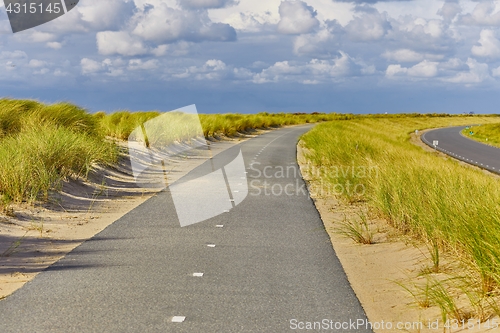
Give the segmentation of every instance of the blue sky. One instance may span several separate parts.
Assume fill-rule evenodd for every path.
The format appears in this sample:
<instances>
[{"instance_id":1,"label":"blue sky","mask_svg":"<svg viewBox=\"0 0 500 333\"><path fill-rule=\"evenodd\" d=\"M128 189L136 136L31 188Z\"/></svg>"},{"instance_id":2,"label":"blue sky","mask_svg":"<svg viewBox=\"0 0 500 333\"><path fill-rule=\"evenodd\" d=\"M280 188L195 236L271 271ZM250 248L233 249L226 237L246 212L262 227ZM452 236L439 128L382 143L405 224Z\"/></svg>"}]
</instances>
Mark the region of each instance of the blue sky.
<instances>
[{"instance_id":1,"label":"blue sky","mask_svg":"<svg viewBox=\"0 0 500 333\"><path fill-rule=\"evenodd\" d=\"M94 111L133 110L169 110L195 103L201 113L230 112L348 112L357 113L402 112L499 113L500 69L500 1L445 1L427 0L387 1L365 0L309 0L303 1L251 0L81 0L76 8L52 22L20 33L12 34L4 7L0 7L0 95L18 98L33 98L48 102L67 100Z\"/></svg>"}]
</instances>

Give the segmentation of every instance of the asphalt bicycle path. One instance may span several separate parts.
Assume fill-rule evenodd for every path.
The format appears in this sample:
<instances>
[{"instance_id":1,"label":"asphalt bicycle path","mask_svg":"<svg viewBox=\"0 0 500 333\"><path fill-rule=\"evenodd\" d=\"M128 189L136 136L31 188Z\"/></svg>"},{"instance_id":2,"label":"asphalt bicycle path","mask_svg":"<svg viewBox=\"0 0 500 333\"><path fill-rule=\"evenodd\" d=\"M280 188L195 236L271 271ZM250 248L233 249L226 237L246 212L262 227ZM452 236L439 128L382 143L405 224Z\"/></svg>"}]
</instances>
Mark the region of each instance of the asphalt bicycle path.
<instances>
[{"instance_id":1,"label":"asphalt bicycle path","mask_svg":"<svg viewBox=\"0 0 500 333\"><path fill-rule=\"evenodd\" d=\"M484 144L465 137L460 133L466 126L460 126L458 127L451 127L432 130L425 133L421 136L423 142L432 147L450 156L465 162L497 174L500 174L500 149L495 147ZM438 145L434 147L433 142L437 141Z\"/></svg>"},{"instance_id":2,"label":"asphalt bicycle path","mask_svg":"<svg viewBox=\"0 0 500 333\"><path fill-rule=\"evenodd\" d=\"M249 194L243 202L227 212L200 223L181 228L177 219L172 198L168 190L161 192L124 216L91 239L85 242L12 295L0 302L0 332L226 332L286 332L301 331L316 322L321 322L322 331L341 332L371 332L366 326L366 316L348 281L312 201L304 190L305 186L300 174L294 175L293 168L297 169L296 148L298 137L312 127L306 125L272 131L240 144L248 174ZM287 175L277 174L281 166L288 170ZM288 185L286 194L278 193Z\"/></svg>"}]
</instances>

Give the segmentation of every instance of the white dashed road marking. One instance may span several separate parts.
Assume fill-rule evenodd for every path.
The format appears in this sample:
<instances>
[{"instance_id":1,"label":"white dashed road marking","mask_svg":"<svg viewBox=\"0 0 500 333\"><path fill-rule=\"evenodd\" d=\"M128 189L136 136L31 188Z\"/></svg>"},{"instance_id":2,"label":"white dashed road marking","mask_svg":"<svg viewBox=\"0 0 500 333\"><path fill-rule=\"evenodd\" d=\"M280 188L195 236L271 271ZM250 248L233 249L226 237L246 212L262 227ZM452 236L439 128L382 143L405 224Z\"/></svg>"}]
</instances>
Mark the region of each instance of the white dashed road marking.
<instances>
[{"instance_id":1,"label":"white dashed road marking","mask_svg":"<svg viewBox=\"0 0 500 333\"><path fill-rule=\"evenodd\" d=\"M184 316L174 316L171 321L177 323L181 323L185 321L186 317Z\"/></svg>"}]
</instances>

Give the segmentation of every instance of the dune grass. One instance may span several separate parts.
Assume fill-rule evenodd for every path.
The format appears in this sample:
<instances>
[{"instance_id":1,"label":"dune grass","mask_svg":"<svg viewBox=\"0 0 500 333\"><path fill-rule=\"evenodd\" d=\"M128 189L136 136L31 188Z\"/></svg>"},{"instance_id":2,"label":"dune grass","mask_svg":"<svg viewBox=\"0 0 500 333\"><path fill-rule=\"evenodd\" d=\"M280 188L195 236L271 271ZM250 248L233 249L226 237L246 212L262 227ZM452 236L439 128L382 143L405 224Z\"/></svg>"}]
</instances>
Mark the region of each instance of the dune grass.
<instances>
[{"instance_id":1,"label":"dune grass","mask_svg":"<svg viewBox=\"0 0 500 333\"><path fill-rule=\"evenodd\" d=\"M147 121L160 116L161 112L134 112L122 111L109 114L102 112L91 114L79 107L68 103L60 103L48 105L32 100L0 99L0 205L12 202L31 202L47 198L50 190L59 188L63 179L86 176L95 164L108 164L116 162L118 154L117 146L104 137L109 137L120 140L127 140L131 133ZM352 118L352 115L327 114L274 114L263 113L255 115L221 114L213 115L199 115L205 137L232 136L258 129L331 120Z\"/></svg>"},{"instance_id":2,"label":"dune grass","mask_svg":"<svg viewBox=\"0 0 500 333\"><path fill-rule=\"evenodd\" d=\"M111 114L107 114L103 112L98 112L93 115L94 119L99 123L100 129L104 135L116 138L122 140L127 140L132 131L143 123L160 115L160 113L155 111L149 112L136 112L120 111Z\"/></svg>"},{"instance_id":3,"label":"dune grass","mask_svg":"<svg viewBox=\"0 0 500 333\"><path fill-rule=\"evenodd\" d=\"M496 123L492 124L488 124L477 126L473 126L467 129L464 129L462 132L463 135L471 139L498 147L500 147L500 123Z\"/></svg>"},{"instance_id":4,"label":"dune grass","mask_svg":"<svg viewBox=\"0 0 500 333\"><path fill-rule=\"evenodd\" d=\"M199 117L205 138L223 136L232 137L258 129L276 128L281 126L314 123L333 120L346 119L351 119L356 117L352 115L336 114L326 114L314 113L310 114L300 113L293 114L285 113L272 114L268 113L261 113L257 114L201 114ZM106 114L101 112L95 114L94 118L98 120L104 134L118 139L125 140L129 137L133 130L147 121L162 114L158 112L135 112L121 111L110 114Z\"/></svg>"},{"instance_id":5,"label":"dune grass","mask_svg":"<svg viewBox=\"0 0 500 333\"><path fill-rule=\"evenodd\" d=\"M307 157L311 165L311 176L321 184L323 193L336 195L350 202L363 202L403 233L419 239L429 245L429 249L436 257L436 251L446 251L453 254L474 274L476 286L486 294L499 290L500 282L500 196L500 180L485 174L481 171L466 167L453 160L442 159L410 143L410 133L420 129L477 123L498 122L499 118L487 117L380 118L358 118L345 122L322 123L301 138L309 152ZM436 260L439 266L439 253Z\"/></svg>"},{"instance_id":6,"label":"dune grass","mask_svg":"<svg viewBox=\"0 0 500 333\"><path fill-rule=\"evenodd\" d=\"M98 121L91 115L79 107L66 103L47 105L35 101L0 99L0 193L2 203L27 201L32 202L38 199L46 198L50 189L58 188L62 180L71 177L85 176L91 169L93 164L99 163L104 164L116 162L117 156L117 151L114 145L103 140Z\"/></svg>"}]
</instances>

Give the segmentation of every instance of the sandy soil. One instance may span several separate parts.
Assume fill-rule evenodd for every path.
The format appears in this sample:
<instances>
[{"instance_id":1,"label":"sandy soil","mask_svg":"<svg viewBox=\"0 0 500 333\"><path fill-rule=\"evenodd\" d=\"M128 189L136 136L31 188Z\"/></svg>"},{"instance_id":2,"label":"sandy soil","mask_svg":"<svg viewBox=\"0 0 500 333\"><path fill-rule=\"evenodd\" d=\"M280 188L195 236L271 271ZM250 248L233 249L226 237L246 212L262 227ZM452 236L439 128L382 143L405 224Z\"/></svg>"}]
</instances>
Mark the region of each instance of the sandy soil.
<instances>
[{"instance_id":1,"label":"sandy soil","mask_svg":"<svg viewBox=\"0 0 500 333\"><path fill-rule=\"evenodd\" d=\"M138 186L134 178L129 158L123 157L118 165L112 168L96 168L87 179L71 180L63 183L62 191L50 195L49 202L32 205L11 205L0 217L0 299L5 298L84 241L92 237L158 192L164 187L164 182L158 187L156 174L150 177L150 183L142 183L142 187ZM210 157L246 139L243 137L238 139L222 139L210 143L210 151L202 148L198 152L169 160L168 171L168 181L172 183L205 161Z\"/></svg>"},{"instance_id":2,"label":"sandy soil","mask_svg":"<svg viewBox=\"0 0 500 333\"><path fill-rule=\"evenodd\" d=\"M426 274L421 274L433 266L426 247L402 235L390 226L388 222L372 214L364 204L347 204L332 196L327 196L321 190L319 182L311 176L310 167L304 158L307 152L299 143L297 156L302 174L307 183L312 197L324 223L335 251L341 262L351 284L363 307L376 333L409 332L435 333L444 331L440 309L436 306L424 308L418 306L415 298L401 286L410 287L426 284ZM369 228L373 234L374 244L365 245L357 243L338 232L343 222L359 220L360 211L367 215ZM471 320L470 329L460 323L457 327L453 327L452 332L500 332L500 329L491 329L494 325L493 321L480 323ZM445 278L457 268L454 262L451 258L442 257L441 261L442 273L432 274L437 278ZM412 141L426 147L416 136ZM461 297L457 303L465 301L465 297ZM500 321L495 319L496 324Z\"/></svg>"}]
</instances>

